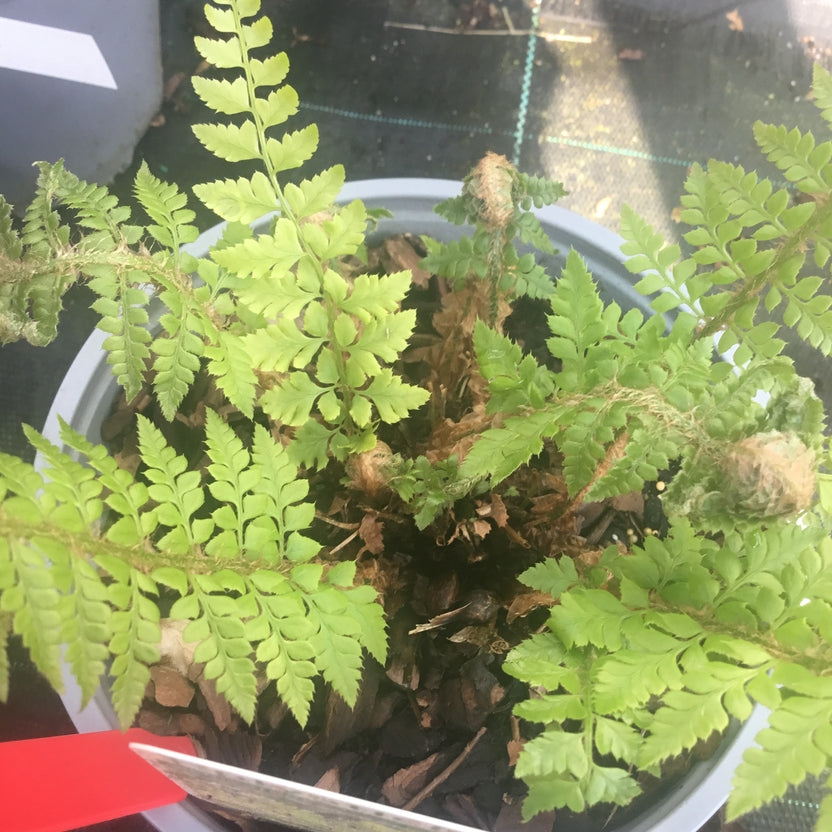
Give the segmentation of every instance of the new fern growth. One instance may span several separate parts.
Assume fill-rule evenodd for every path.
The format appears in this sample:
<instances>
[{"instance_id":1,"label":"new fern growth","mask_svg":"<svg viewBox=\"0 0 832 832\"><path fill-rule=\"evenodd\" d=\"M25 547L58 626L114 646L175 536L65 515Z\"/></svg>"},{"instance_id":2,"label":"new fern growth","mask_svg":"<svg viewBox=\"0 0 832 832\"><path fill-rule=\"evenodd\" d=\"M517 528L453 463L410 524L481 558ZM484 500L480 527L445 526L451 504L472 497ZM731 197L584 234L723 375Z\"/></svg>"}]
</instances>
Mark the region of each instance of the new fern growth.
<instances>
[{"instance_id":1,"label":"new fern growth","mask_svg":"<svg viewBox=\"0 0 832 832\"><path fill-rule=\"evenodd\" d=\"M445 245L427 239L424 265L446 289L432 321L434 346L412 348L410 364L429 363L419 387L400 373L416 324L409 271L354 273L371 218L361 201L335 205L346 175L340 164L290 183L285 177L315 156L317 127L283 131L299 107L285 54L260 57L273 32L257 0L215 0L205 11L217 37L197 37L197 48L219 77L194 77L195 91L211 110L231 120L194 127L203 146L228 163L255 163L256 173L197 185L194 193L227 224L206 258L181 248L198 236L185 194L140 167L133 192L149 221L138 224L105 188L81 182L60 164L41 164L37 194L18 224L0 198L0 339L45 344L55 336L63 291L80 278L92 288L111 367L128 400L151 388L164 419L173 421L199 373L207 372L225 401L190 421L205 455L193 466L150 418L136 417L139 470L125 470L107 450L63 423L61 450L27 427L44 470L0 454L0 698L8 693L7 639L18 634L40 670L60 689L63 652L87 700L106 675L121 724L130 724L141 705L168 617L179 621L205 675L246 721L254 720L258 693L267 683L302 725L321 679L352 705L357 699L365 656L386 661L385 611L375 589L359 581L355 559L327 551L314 534L318 492L370 513L367 550L379 557L381 517L414 530L414 560L440 540L442 520L510 531L532 566L512 572L540 598L551 597L544 628L514 642L502 668L529 686L530 696L515 707L526 737L515 771L529 787L523 813L630 802L669 759L689 752L759 704L771 709L769 723L737 772L728 814L740 815L832 764L832 573L830 456L821 403L783 353L782 324L828 356L832 351L832 302L823 289L832 250L832 146L796 129L757 124L753 132L763 153L791 185L787 189L734 165L715 162L691 170L683 197L686 249L668 244L628 208L622 217L623 250L655 315L604 303L579 252L565 252L559 275L548 275L534 253L553 249L533 210L564 195L561 185L517 172L504 158L490 153L438 212L472 233ZM661 476L671 478L661 500L669 533L596 552L578 536L581 507L638 491ZM546 307L549 337L533 356L505 334L513 303L523 297ZM529 527L548 530L538 551L513 528L511 512L545 476L558 484ZM817 68L814 96L824 118L832 122L832 76ZM822 805L821 829L832 823L828 798ZM499 543L470 561L501 556Z\"/></svg>"}]
</instances>

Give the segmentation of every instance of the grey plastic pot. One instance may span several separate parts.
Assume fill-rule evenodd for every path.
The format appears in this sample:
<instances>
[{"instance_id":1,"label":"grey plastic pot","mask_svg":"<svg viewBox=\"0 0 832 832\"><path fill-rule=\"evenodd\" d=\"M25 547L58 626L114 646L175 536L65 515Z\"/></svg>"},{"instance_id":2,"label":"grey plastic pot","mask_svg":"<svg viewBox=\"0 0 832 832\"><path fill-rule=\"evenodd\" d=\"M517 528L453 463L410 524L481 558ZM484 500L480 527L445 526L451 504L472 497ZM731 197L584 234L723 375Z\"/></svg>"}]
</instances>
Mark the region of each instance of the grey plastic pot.
<instances>
[{"instance_id":1,"label":"grey plastic pot","mask_svg":"<svg viewBox=\"0 0 832 832\"><path fill-rule=\"evenodd\" d=\"M4 112L2 144L0 148L0 190L11 203L22 207L34 193L36 172L31 166L36 161L64 158L70 171L87 181L107 182L131 163L134 149L163 100L159 0L0 0L0 111Z\"/></svg>"},{"instance_id":2,"label":"grey plastic pot","mask_svg":"<svg viewBox=\"0 0 832 832\"><path fill-rule=\"evenodd\" d=\"M746 723L733 726L711 759L697 763L683 779L662 793L635 818L607 827L607 832L695 832L714 814L728 796L732 775L744 751L765 723L768 712L758 707ZM649 312L648 304L633 288L633 279L622 264L621 237L563 208L552 206L538 212L539 219L559 253L548 265L554 275L568 250L574 248L584 257L605 301L617 301L624 309L637 306ZM348 183L338 202L361 198L369 208L384 207L393 212L393 218L381 220L376 237L405 232L430 235L444 241L462 233L433 213L435 204L459 193L459 182L427 179L383 179ZM99 441L100 424L108 414L118 391L101 346L107 334L96 331L90 336L70 368L54 400L44 430L46 437L58 443L58 414L93 441ZM63 702L77 729L83 732L112 729L117 723L106 689L101 689L82 711L80 689L66 668ZM147 812L146 816L161 832L213 832L221 828L212 818L188 802ZM195 255L203 257L222 232L222 224L203 233L198 240L185 248ZM265 227L269 218L265 218L256 225Z\"/></svg>"}]
</instances>

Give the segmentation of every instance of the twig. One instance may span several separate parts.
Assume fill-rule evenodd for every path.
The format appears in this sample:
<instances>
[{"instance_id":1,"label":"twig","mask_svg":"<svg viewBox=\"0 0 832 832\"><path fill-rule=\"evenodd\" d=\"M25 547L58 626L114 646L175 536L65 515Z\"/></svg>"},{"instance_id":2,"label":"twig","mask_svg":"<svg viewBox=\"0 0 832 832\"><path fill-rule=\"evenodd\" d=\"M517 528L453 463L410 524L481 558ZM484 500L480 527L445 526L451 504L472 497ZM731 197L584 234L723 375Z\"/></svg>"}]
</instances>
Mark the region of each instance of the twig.
<instances>
[{"instance_id":1,"label":"twig","mask_svg":"<svg viewBox=\"0 0 832 832\"><path fill-rule=\"evenodd\" d=\"M486 726L482 726L475 736L469 741L458 756L441 772L404 805L403 809L407 811L413 810L432 794L432 792L455 772L470 754L475 746L484 734L486 730Z\"/></svg>"},{"instance_id":2,"label":"twig","mask_svg":"<svg viewBox=\"0 0 832 832\"><path fill-rule=\"evenodd\" d=\"M360 524L355 522L347 523L335 520L316 510L315 515L316 519L338 528L351 531L359 528Z\"/></svg>"},{"instance_id":3,"label":"twig","mask_svg":"<svg viewBox=\"0 0 832 832\"><path fill-rule=\"evenodd\" d=\"M357 529L354 531L340 543L330 550L329 554L331 555L336 553L342 549L358 536L359 532L359 529Z\"/></svg>"},{"instance_id":4,"label":"twig","mask_svg":"<svg viewBox=\"0 0 832 832\"><path fill-rule=\"evenodd\" d=\"M471 30L462 30L454 28L433 26L389 21L385 21L384 27L419 31L442 34L473 36L536 36L548 42L560 42L582 44L590 44L594 42L591 36L570 35L566 34L513 28L492 30L481 29Z\"/></svg>"},{"instance_id":5,"label":"twig","mask_svg":"<svg viewBox=\"0 0 832 832\"><path fill-rule=\"evenodd\" d=\"M500 8L507 26L510 33L514 33L515 29L514 25L508 10L504 5L501 5Z\"/></svg>"}]
</instances>

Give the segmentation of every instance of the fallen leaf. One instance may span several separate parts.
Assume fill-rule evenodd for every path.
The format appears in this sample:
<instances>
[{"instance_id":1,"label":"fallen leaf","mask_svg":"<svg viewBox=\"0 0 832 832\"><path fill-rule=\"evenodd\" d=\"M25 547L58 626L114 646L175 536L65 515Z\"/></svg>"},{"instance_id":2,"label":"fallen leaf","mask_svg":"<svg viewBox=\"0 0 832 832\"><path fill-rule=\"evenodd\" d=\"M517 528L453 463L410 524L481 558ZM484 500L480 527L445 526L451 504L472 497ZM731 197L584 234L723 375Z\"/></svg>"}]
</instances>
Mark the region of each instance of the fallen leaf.
<instances>
[{"instance_id":1,"label":"fallen leaf","mask_svg":"<svg viewBox=\"0 0 832 832\"><path fill-rule=\"evenodd\" d=\"M201 676L197 682L210 712L219 731L224 731L230 727L232 720L232 712L231 707L226 698L218 692L214 681Z\"/></svg>"},{"instance_id":2,"label":"fallen leaf","mask_svg":"<svg viewBox=\"0 0 832 832\"><path fill-rule=\"evenodd\" d=\"M618 54L618 58L622 60L637 61L641 61L644 57L644 50L639 49L624 48Z\"/></svg>"},{"instance_id":3,"label":"fallen leaf","mask_svg":"<svg viewBox=\"0 0 832 832\"><path fill-rule=\"evenodd\" d=\"M681 216L684 209L682 206L678 205L672 209L670 216L672 221L676 223L680 223L682 221Z\"/></svg>"},{"instance_id":4,"label":"fallen leaf","mask_svg":"<svg viewBox=\"0 0 832 832\"><path fill-rule=\"evenodd\" d=\"M371 512L364 515L360 524L358 532L365 545L371 554L378 555L384 551L384 544L382 535L383 525L374 512Z\"/></svg>"},{"instance_id":5,"label":"fallen leaf","mask_svg":"<svg viewBox=\"0 0 832 832\"><path fill-rule=\"evenodd\" d=\"M602 219L612 202L612 196L605 196L597 202L594 211L594 217L597 219Z\"/></svg>"},{"instance_id":6,"label":"fallen leaf","mask_svg":"<svg viewBox=\"0 0 832 832\"><path fill-rule=\"evenodd\" d=\"M554 603L554 599L550 594L537 591L530 591L521 593L516 595L507 609L506 618L506 623L510 624L517 619L526 616L535 609L542 607L551 607Z\"/></svg>"},{"instance_id":7,"label":"fallen leaf","mask_svg":"<svg viewBox=\"0 0 832 832\"><path fill-rule=\"evenodd\" d=\"M732 31L743 31L744 27L742 18L737 8L726 13L726 17L729 22L729 29Z\"/></svg>"},{"instance_id":8,"label":"fallen leaf","mask_svg":"<svg viewBox=\"0 0 832 832\"><path fill-rule=\"evenodd\" d=\"M480 518L489 518L493 520L497 527L502 528L506 526L508 519L508 511L501 497L496 493L491 495L491 502L485 505L481 505L476 508L476 512Z\"/></svg>"},{"instance_id":9,"label":"fallen leaf","mask_svg":"<svg viewBox=\"0 0 832 832\"><path fill-rule=\"evenodd\" d=\"M154 734L161 736L173 736L182 733L177 715L173 714L168 710L154 707L150 707L146 705L139 712L136 722L137 726Z\"/></svg>"},{"instance_id":10,"label":"fallen leaf","mask_svg":"<svg viewBox=\"0 0 832 832\"><path fill-rule=\"evenodd\" d=\"M476 829L488 829L488 824L472 795L465 793L454 793L446 796L442 803L444 809L454 821L466 827Z\"/></svg>"},{"instance_id":11,"label":"fallen leaf","mask_svg":"<svg viewBox=\"0 0 832 832\"><path fill-rule=\"evenodd\" d=\"M522 815L522 803L519 799L511 803L504 804L494 826L494 832L512 832L521 829L525 832L549 832L555 822L556 815L555 811L541 812L526 822Z\"/></svg>"},{"instance_id":12,"label":"fallen leaf","mask_svg":"<svg viewBox=\"0 0 832 832\"><path fill-rule=\"evenodd\" d=\"M396 807L402 807L427 784L437 768L437 763L440 759L441 753L435 752L426 758L405 768L398 770L385 781L382 787L382 794L389 804Z\"/></svg>"},{"instance_id":13,"label":"fallen leaf","mask_svg":"<svg viewBox=\"0 0 832 832\"><path fill-rule=\"evenodd\" d=\"M409 630L409 635L414 635L442 627L456 620L467 611L469 604L463 606L434 616L428 621L418 625Z\"/></svg>"}]
</instances>

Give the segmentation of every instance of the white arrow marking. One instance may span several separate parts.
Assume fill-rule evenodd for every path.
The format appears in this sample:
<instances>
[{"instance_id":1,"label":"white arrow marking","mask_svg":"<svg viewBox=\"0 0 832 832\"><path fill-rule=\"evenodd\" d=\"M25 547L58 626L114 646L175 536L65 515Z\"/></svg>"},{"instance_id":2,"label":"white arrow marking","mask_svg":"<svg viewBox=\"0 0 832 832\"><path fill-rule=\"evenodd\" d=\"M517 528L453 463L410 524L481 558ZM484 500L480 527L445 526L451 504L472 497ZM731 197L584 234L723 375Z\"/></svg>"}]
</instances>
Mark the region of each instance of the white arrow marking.
<instances>
[{"instance_id":1,"label":"white arrow marking","mask_svg":"<svg viewBox=\"0 0 832 832\"><path fill-rule=\"evenodd\" d=\"M92 35L0 17L0 67L117 90L117 85L106 61Z\"/></svg>"}]
</instances>

